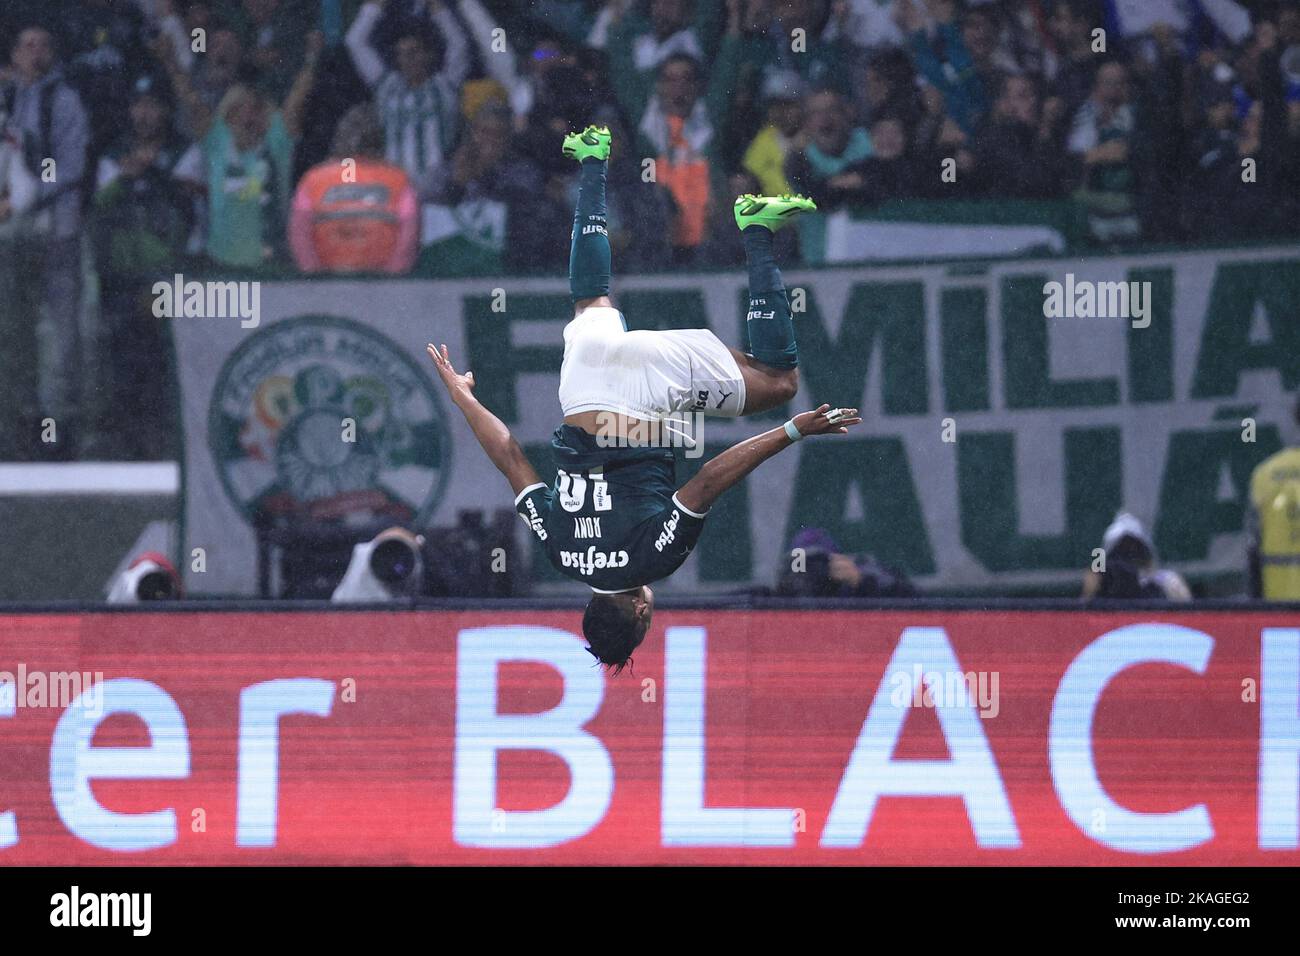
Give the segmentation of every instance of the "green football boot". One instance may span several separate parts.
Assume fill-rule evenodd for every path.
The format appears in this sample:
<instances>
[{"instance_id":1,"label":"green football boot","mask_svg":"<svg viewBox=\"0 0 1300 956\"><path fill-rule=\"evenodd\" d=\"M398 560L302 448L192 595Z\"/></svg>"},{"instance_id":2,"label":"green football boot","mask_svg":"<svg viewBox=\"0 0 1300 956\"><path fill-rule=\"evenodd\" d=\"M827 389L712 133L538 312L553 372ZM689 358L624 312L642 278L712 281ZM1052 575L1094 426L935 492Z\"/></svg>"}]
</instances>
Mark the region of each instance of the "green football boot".
<instances>
[{"instance_id":1,"label":"green football boot","mask_svg":"<svg viewBox=\"0 0 1300 956\"><path fill-rule=\"evenodd\" d=\"M609 159L612 138L609 129L603 126L588 125L581 133L569 133L564 137L562 150L565 156L581 162L587 158L593 158L604 161Z\"/></svg>"},{"instance_id":2,"label":"green football boot","mask_svg":"<svg viewBox=\"0 0 1300 956\"><path fill-rule=\"evenodd\" d=\"M763 196L745 194L738 197L734 204L734 214L737 225L742 231L750 225L761 225L773 232L779 230L801 213L816 210L816 205L811 199L797 195Z\"/></svg>"}]
</instances>

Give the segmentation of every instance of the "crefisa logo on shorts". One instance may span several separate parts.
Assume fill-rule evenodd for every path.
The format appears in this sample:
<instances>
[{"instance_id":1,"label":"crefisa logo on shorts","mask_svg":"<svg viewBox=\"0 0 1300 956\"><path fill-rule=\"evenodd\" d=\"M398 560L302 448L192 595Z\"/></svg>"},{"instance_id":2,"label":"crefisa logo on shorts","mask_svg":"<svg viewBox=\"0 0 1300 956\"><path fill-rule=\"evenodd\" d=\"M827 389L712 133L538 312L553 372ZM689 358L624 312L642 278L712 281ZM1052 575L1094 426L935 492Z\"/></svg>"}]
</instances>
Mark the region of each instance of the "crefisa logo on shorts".
<instances>
[{"instance_id":1,"label":"crefisa logo on shorts","mask_svg":"<svg viewBox=\"0 0 1300 956\"><path fill-rule=\"evenodd\" d=\"M398 523L420 522L430 516L449 475L450 440L439 399L430 380L406 353L383 335L347 319L312 315L279 321L265 327L234 351L219 373L209 408L209 445L223 485L230 499L249 517L305 513L315 519L380 516Z\"/></svg>"}]
</instances>

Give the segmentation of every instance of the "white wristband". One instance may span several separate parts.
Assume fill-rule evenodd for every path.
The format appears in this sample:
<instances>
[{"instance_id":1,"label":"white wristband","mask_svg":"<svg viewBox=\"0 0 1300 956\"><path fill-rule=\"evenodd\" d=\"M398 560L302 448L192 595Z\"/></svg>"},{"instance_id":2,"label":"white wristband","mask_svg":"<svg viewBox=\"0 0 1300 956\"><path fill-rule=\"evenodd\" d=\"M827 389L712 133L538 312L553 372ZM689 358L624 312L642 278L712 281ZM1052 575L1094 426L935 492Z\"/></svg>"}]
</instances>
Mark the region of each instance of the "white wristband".
<instances>
[{"instance_id":1,"label":"white wristband","mask_svg":"<svg viewBox=\"0 0 1300 956\"><path fill-rule=\"evenodd\" d=\"M805 437L798 429L792 418L783 425L784 429L791 442L797 442L801 440Z\"/></svg>"}]
</instances>

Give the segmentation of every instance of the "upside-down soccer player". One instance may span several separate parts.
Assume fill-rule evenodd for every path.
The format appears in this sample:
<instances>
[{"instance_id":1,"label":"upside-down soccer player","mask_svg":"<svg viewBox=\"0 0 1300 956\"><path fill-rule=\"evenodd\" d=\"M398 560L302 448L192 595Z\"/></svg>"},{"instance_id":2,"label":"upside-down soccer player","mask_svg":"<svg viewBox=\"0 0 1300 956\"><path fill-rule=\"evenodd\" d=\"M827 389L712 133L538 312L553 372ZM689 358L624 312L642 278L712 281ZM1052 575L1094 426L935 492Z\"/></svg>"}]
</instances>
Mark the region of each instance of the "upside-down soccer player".
<instances>
[{"instance_id":1,"label":"upside-down soccer player","mask_svg":"<svg viewBox=\"0 0 1300 956\"><path fill-rule=\"evenodd\" d=\"M709 461L685 484L676 489L673 450L661 440L659 429L670 415L698 412L731 417L762 412L791 400L798 390L797 353L788 298L773 256L773 232L815 205L803 197L740 196L733 209L747 253L749 275L748 354L726 348L710 330L629 331L610 299L611 252L606 227L606 168L611 139L607 128L590 127L564 139L563 152L581 163L580 188L571 242L570 281L575 316L566 327L558 397L565 417L552 438L558 473L553 488L543 484L504 424L473 397L474 374L456 372L446 347L428 349L455 404L460 408L487 455L509 481L516 495L516 508L535 533L551 563L563 574L589 585L594 593L584 613L583 630L594 656L617 671L627 663L648 629L655 602L649 584L673 573L692 552L712 502L769 457L808 435L844 432L859 421L856 409L817 408L730 448Z\"/></svg>"}]
</instances>

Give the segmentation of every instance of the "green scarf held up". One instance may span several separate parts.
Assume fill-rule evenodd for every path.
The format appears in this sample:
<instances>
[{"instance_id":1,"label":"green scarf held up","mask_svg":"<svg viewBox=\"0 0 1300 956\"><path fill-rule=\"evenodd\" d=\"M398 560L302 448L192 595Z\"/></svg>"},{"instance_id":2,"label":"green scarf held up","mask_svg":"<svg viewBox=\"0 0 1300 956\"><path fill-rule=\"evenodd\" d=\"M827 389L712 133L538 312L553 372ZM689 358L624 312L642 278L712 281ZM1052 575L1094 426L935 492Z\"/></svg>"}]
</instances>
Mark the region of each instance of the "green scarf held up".
<instances>
[{"instance_id":1,"label":"green scarf held up","mask_svg":"<svg viewBox=\"0 0 1300 956\"><path fill-rule=\"evenodd\" d=\"M837 175L849 166L871 156L873 149L869 134L860 127L855 126L844 149L839 155L832 155L823 151L814 143L810 143L805 150L805 154L817 178L824 180Z\"/></svg>"}]
</instances>

